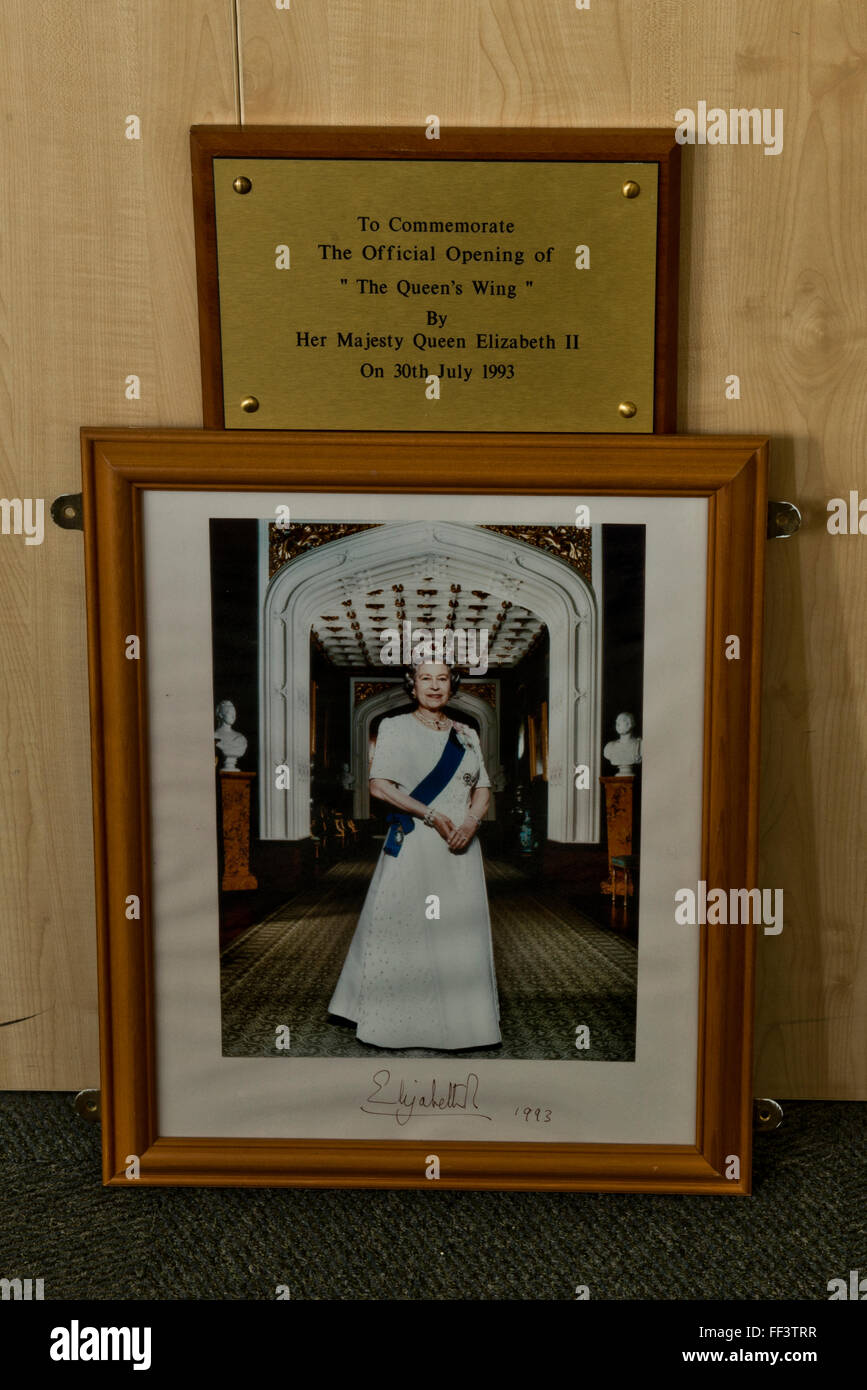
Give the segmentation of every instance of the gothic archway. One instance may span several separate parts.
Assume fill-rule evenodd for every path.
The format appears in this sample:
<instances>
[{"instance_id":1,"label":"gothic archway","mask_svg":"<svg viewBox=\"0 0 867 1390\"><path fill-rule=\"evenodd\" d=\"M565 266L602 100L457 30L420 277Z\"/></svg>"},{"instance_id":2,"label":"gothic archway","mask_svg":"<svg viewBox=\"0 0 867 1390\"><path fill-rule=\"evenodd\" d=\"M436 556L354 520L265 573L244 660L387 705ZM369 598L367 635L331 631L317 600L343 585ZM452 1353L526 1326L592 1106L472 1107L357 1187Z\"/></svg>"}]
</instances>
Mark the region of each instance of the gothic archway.
<instances>
[{"instance_id":1,"label":"gothic archway","mask_svg":"<svg viewBox=\"0 0 867 1390\"><path fill-rule=\"evenodd\" d=\"M415 522L387 524L325 544L298 557L275 574L265 593L260 634L260 820L263 839L304 839L309 833L310 764L309 754L310 629L323 597L345 584L347 594L361 581L368 589L389 586L394 578L422 563L430 568L445 566L469 588L478 587L536 613L548 628L550 640L549 707L548 837L568 844L599 841L599 799L595 792L600 769L601 670L599 610L595 593L575 569L540 549L482 528L457 522ZM574 768L581 763L590 769L590 790L575 789ZM290 788L278 789L273 769L283 764L290 766Z\"/></svg>"}]
</instances>

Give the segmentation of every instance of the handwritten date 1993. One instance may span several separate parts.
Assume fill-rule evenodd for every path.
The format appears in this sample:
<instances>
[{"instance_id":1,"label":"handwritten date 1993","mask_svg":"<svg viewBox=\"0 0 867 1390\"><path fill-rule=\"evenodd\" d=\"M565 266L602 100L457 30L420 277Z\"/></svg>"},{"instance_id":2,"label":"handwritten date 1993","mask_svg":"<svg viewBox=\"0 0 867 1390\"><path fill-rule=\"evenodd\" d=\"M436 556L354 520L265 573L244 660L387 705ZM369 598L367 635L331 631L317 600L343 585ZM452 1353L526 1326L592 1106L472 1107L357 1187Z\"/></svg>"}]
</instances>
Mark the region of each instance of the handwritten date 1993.
<instances>
[{"instance_id":1,"label":"handwritten date 1993","mask_svg":"<svg viewBox=\"0 0 867 1390\"><path fill-rule=\"evenodd\" d=\"M552 1119L552 1109L544 1107L516 1106L514 1112L515 1116L523 1115L525 1122L529 1123L531 1119L538 1123L549 1123Z\"/></svg>"}]
</instances>

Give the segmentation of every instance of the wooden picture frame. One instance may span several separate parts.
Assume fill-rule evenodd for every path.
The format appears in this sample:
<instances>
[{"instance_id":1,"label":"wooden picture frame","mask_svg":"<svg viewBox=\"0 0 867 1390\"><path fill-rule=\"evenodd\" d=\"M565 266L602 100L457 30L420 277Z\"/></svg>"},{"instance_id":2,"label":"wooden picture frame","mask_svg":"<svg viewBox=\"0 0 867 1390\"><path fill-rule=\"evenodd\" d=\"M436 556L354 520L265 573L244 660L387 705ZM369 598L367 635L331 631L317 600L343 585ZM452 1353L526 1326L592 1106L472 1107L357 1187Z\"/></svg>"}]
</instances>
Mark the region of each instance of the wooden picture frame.
<instances>
[{"instance_id":1,"label":"wooden picture frame","mask_svg":"<svg viewBox=\"0 0 867 1390\"><path fill-rule=\"evenodd\" d=\"M154 913L153 846L161 831L150 774L156 709L147 668L159 632L145 599L153 576L144 565L152 497L175 509L211 506L213 498L248 498L255 507L283 494L409 499L436 493L464 508L472 497L613 499L652 508L691 501L706 511L706 575L682 576L685 586L706 580L705 639L693 657L703 682L703 712L695 715L705 754L696 774L701 805L694 820L702 880L730 889L756 883L763 560L766 526L767 441L757 438L410 435L87 429L82 432L100 1002L104 1181L107 1185L259 1185L493 1188L743 1194L750 1192L754 925L684 927L684 942L697 942L696 996L684 1006L697 1014L694 1078L681 1100L694 1121L689 1142L519 1141L413 1138L246 1135L160 1129L158 1116L163 1103L158 1058L169 1042L158 1030L156 939L165 926ZM731 634L739 637L739 660L726 659ZM632 1124L611 1102L612 1123ZM645 709L645 747L653 746ZM552 743L550 777L558 756Z\"/></svg>"},{"instance_id":2,"label":"wooden picture frame","mask_svg":"<svg viewBox=\"0 0 867 1390\"><path fill-rule=\"evenodd\" d=\"M618 412L618 397L614 398L612 423L601 428L666 433L676 430L679 242L681 148L672 129L447 128L438 139L425 138L425 127L345 127L213 126L192 126L190 140L196 250L204 426L210 429L251 425L272 428L262 413L228 417L224 393L223 331L221 318L214 160L331 161L334 179L337 164L358 161L410 161L441 165L463 161L595 164L608 163L631 165L622 178L633 181L636 165L652 166L657 172L656 250L652 296L652 419L629 420L629 402ZM391 426L386 415L380 424L345 423L334 415L343 391L338 387L331 394L328 417L311 428L421 428L410 424ZM248 287L257 254L245 241L240 276ZM259 368L265 348L259 327L253 326L251 367ZM523 429L560 430L565 426L549 424L544 413L537 422L516 426ZM634 293L619 316L638 315ZM285 412L284 427L299 427L297 412ZM477 404L469 430L482 430ZM242 409L260 410L255 394ZM501 422L490 426L496 432L505 428ZM436 429L456 428L439 422ZM261 230L256 245L262 253ZM584 429L575 422L565 428ZM243 388L252 392L255 382Z\"/></svg>"}]
</instances>

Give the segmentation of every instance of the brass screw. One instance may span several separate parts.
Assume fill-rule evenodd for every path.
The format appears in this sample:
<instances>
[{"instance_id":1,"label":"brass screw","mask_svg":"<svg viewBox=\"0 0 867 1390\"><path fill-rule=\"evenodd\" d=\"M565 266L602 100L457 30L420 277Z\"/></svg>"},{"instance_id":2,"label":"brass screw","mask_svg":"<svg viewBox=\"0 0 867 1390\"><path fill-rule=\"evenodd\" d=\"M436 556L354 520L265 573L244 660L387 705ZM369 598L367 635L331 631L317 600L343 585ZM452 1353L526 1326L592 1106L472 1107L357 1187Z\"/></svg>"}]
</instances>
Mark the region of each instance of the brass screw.
<instances>
[{"instance_id":1,"label":"brass screw","mask_svg":"<svg viewBox=\"0 0 867 1390\"><path fill-rule=\"evenodd\" d=\"M624 418L633 418L637 413L637 406L632 401L621 401L618 407L620 415Z\"/></svg>"},{"instance_id":2,"label":"brass screw","mask_svg":"<svg viewBox=\"0 0 867 1390\"><path fill-rule=\"evenodd\" d=\"M232 186L235 192L241 195L249 193L252 188L252 181L246 176L239 176L233 180Z\"/></svg>"},{"instance_id":3,"label":"brass screw","mask_svg":"<svg viewBox=\"0 0 867 1390\"><path fill-rule=\"evenodd\" d=\"M240 403L242 411L249 413L255 413L259 408L259 402L257 398L253 396L246 396Z\"/></svg>"},{"instance_id":4,"label":"brass screw","mask_svg":"<svg viewBox=\"0 0 867 1390\"><path fill-rule=\"evenodd\" d=\"M622 187L622 192L623 196L629 199L637 197L640 193L640 186L635 180L627 180Z\"/></svg>"}]
</instances>

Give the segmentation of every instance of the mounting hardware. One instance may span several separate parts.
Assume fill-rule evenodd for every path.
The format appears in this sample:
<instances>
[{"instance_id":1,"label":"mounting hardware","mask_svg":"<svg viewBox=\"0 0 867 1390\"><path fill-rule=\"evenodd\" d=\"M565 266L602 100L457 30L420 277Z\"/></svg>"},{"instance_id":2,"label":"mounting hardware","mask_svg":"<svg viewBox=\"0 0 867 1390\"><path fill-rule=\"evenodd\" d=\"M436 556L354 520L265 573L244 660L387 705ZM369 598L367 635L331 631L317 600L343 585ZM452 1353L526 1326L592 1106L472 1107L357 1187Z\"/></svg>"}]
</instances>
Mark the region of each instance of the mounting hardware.
<instances>
[{"instance_id":1,"label":"mounting hardware","mask_svg":"<svg viewBox=\"0 0 867 1390\"><path fill-rule=\"evenodd\" d=\"M753 1112L754 1118L754 1129L761 1131L773 1131L781 1125L783 1118L783 1111L779 1103L771 1099L761 1098L754 1100Z\"/></svg>"},{"instance_id":2,"label":"mounting hardware","mask_svg":"<svg viewBox=\"0 0 867 1390\"><path fill-rule=\"evenodd\" d=\"M59 496L51 503L50 512L55 524L64 529L77 529L83 531L83 500L82 493L78 493Z\"/></svg>"},{"instance_id":3,"label":"mounting hardware","mask_svg":"<svg viewBox=\"0 0 867 1390\"><path fill-rule=\"evenodd\" d=\"M769 500L767 508L767 539L787 539L797 533L802 523L802 517L797 505L784 501Z\"/></svg>"},{"instance_id":4,"label":"mounting hardware","mask_svg":"<svg viewBox=\"0 0 867 1390\"><path fill-rule=\"evenodd\" d=\"M75 1108L80 1117L92 1123L98 1123L101 1118L101 1092L97 1089L84 1089L77 1094L74 1101Z\"/></svg>"}]
</instances>

